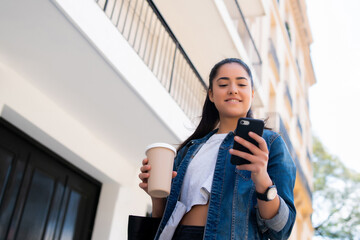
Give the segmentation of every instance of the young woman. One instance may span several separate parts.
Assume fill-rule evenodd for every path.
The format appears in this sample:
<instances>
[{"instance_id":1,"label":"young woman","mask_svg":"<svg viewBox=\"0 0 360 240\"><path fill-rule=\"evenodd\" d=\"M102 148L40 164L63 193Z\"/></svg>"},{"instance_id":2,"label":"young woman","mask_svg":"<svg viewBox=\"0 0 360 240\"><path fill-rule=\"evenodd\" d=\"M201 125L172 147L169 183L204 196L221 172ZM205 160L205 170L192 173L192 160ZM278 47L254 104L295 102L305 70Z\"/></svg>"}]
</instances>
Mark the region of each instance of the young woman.
<instances>
[{"instance_id":1,"label":"young woman","mask_svg":"<svg viewBox=\"0 0 360 240\"><path fill-rule=\"evenodd\" d=\"M296 168L284 142L279 134L265 129L262 137L250 132L249 136L258 142L259 147L233 134L240 117L252 117L251 107L254 97L252 74L248 66L239 59L229 58L217 63L210 72L208 93L204 104L202 118L195 132L181 144L174 165L173 180L170 195L165 199L152 198L152 216L162 218L155 239L278 239L288 239L295 221L296 213L293 200L293 191L296 174ZM147 181L151 167L144 158L139 177L142 181L139 186L147 192ZM251 164L234 166L230 162L231 154L247 159ZM252 154L242 152L232 149L234 140L249 149Z\"/></svg>"}]
</instances>

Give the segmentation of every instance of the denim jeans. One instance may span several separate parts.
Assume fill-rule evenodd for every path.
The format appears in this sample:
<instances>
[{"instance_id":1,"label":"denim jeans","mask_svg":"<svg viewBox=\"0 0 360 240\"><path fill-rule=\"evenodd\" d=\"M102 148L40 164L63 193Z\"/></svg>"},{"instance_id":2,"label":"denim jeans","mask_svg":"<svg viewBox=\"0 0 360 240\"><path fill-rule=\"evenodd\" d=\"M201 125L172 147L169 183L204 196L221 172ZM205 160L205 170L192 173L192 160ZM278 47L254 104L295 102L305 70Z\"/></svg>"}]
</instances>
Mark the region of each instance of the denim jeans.
<instances>
[{"instance_id":1,"label":"denim jeans","mask_svg":"<svg viewBox=\"0 0 360 240\"><path fill-rule=\"evenodd\" d=\"M179 225L176 230L172 239L173 240L201 240L203 239L204 231L204 226L193 226L183 225Z\"/></svg>"}]
</instances>

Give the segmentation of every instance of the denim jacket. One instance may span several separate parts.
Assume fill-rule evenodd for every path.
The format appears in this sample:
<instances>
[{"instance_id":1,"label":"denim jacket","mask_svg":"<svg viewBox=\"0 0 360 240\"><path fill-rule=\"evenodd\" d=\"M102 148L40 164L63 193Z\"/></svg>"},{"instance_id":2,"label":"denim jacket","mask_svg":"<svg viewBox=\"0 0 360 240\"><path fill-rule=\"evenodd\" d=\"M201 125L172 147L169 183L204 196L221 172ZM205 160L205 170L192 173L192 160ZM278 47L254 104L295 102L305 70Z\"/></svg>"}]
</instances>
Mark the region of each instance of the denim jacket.
<instances>
[{"instance_id":1,"label":"denim jacket","mask_svg":"<svg viewBox=\"0 0 360 240\"><path fill-rule=\"evenodd\" d=\"M257 206L257 201L255 189L255 185L251 179L251 172L244 170L238 170L230 162L231 155L228 150L232 148L234 140L234 133L230 132L223 141L220 146L214 173L212 185L206 224L205 228L204 239L277 239L287 239L290 235L293 226L295 221L296 213L293 196L293 191L296 175L296 168L294 163L283 140L279 134L268 130L264 130L263 138L265 139L269 151L268 172L270 177L277 187L282 206L286 208L286 216L280 216L279 212L274 218L267 220L261 219ZM164 213L155 238L158 239L173 211L179 198L182 184L187 168L190 162L201 147L217 130L214 130L204 137L200 139L193 140L186 146L179 151L174 162L174 170L177 171L177 175L173 180L171 188L171 192L168 197ZM284 218L288 220L285 223Z\"/></svg>"}]
</instances>

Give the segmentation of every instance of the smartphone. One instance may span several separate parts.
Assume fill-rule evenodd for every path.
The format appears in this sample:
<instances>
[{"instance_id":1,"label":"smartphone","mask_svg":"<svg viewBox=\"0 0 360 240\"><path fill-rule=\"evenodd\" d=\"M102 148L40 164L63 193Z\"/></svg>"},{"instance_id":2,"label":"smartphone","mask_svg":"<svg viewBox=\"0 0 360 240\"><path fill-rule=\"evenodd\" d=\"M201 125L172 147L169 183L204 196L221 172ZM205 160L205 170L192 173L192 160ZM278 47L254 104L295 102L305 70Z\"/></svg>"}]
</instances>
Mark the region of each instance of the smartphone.
<instances>
[{"instance_id":1,"label":"smartphone","mask_svg":"<svg viewBox=\"0 0 360 240\"><path fill-rule=\"evenodd\" d=\"M252 143L257 146L258 146L258 142L254 139L249 136L250 131L262 136L264 127L264 122L263 120L248 118L240 118L238 121L236 130L235 131L235 135L239 136L247 141L251 142ZM249 164L250 162L247 160L243 158L233 155L231 155L231 163L235 165ZM233 149L252 154L249 149L248 149L242 145L235 141L234 142Z\"/></svg>"}]
</instances>

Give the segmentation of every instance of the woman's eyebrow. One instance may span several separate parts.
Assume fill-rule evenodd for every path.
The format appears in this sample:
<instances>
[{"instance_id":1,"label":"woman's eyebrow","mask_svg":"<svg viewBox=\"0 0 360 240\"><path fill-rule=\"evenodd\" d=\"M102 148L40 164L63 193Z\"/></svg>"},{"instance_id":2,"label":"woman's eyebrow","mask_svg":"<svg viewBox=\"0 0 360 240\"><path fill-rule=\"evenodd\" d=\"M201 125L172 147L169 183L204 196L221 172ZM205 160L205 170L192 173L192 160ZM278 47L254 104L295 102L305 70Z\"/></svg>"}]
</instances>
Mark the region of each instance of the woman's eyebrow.
<instances>
[{"instance_id":1,"label":"woman's eyebrow","mask_svg":"<svg viewBox=\"0 0 360 240\"><path fill-rule=\"evenodd\" d=\"M217 81L222 80L230 80L230 78L228 77L221 77L217 79ZM243 80L241 79L249 80L245 77L236 77L236 80Z\"/></svg>"}]
</instances>

